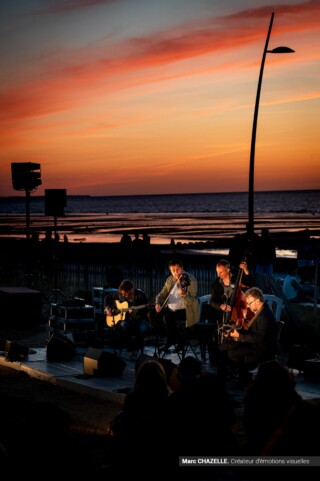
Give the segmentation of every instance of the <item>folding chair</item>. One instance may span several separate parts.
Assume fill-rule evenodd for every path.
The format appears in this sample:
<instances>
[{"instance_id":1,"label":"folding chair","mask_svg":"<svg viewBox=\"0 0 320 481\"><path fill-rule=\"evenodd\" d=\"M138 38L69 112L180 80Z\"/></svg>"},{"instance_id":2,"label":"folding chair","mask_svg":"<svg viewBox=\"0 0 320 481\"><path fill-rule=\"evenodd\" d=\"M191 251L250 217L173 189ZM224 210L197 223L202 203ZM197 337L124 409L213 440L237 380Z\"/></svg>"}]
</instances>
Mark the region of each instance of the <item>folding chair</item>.
<instances>
[{"instance_id":1,"label":"folding chair","mask_svg":"<svg viewBox=\"0 0 320 481\"><path fill-rule=\"evenodd\" d=\"M207 333L207 329L208 323L202 319L201 314L203 305L209 303L211 296L210 294L206 295L198 297L199 305L199 317L197 321L193 326L186 328L185 321L181 321L179 325L184 343L184 347L178 355L180 359L184 359L190 350L196 359L198 359L198 354L195 345L193 345L193 340L197 341L197 344L200 348L200 352L202 360L206 359L205 358L205 354L206 344L205 337Z\"/></svg>"}]
</instances>

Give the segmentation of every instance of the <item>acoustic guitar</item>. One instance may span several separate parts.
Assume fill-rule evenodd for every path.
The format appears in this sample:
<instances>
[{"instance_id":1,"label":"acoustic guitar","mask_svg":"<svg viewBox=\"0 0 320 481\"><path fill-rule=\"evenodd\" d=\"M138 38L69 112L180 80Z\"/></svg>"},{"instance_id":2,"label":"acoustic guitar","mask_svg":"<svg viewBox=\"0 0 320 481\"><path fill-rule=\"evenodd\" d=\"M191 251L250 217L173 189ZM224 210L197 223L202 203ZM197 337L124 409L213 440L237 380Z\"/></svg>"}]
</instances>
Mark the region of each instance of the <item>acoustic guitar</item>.
<instances>
[{"instance_id":1,"label":"acoustic guitar","mask_svg":"<svg viewBox=\"0 0 320 481\"><path fill-rule=\"evenodd\" d=\"M112 327L116 325L119 321L123 321L125 319L126 313L133 310L137 310L150 307L152 306L149 304L142 305L136 306L129 306L128 302L126 301L121 302L117 300L115 300L116 308L112 309L112 313L113 312L111 316L106 315L106 322L107 326Z\"/></svg>"}]
</instances>

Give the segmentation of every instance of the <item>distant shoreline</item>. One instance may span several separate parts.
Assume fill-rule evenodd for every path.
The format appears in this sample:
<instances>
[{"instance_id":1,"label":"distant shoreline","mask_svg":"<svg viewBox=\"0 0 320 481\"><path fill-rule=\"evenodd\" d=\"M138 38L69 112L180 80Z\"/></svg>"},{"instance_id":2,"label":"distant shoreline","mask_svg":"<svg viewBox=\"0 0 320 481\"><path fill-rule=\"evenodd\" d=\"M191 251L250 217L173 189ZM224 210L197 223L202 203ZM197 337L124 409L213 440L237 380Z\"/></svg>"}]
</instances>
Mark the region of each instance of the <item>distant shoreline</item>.
<instances>
[{"instance_id":1,"label":"distant shoreline","mask_svg":"<svg viewBox=\"0 0 320 481\"><path fill-rule=\"evenodd\" d=\"M241 194L248 195L247 191L242 191L238 192L235 191L231 192L200 192L170 193L135 194L129 195L122 194L109 196L107 195L76 194L67 194L67 198L99 198L97 199L106 198L134 198L141 197L178 196L196 196L217 195L217 196L226 194L230 195L237 194ZM293 190L287 189L289 190L262 190L260 191L256 190L254 194L264 194L269 193L273 194L278 193L283 193L302 192L300 193L320 192L320 189L297 189ZM0 195L0 199L17 199L24 198L25 195L24 190L21 195L1 196ZM38 199L44 199L46 195L37 195L33 194L31 198Z\"/></svg>"}]
</instances>

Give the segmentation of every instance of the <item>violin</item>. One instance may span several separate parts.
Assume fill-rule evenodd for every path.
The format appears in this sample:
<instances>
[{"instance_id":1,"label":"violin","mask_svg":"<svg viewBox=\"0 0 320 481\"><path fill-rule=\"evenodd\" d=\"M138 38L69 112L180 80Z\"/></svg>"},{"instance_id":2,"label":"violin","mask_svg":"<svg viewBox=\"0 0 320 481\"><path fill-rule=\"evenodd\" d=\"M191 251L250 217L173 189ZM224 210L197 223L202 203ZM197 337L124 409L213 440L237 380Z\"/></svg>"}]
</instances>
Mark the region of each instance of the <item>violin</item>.
<instances>
[{"instance_id":1,"label":"violin","mask_svg":"<svg viewBox=\"0 0 320 481\"><path fill-rule=\"evenodd\" d=\"M178 288L183 290L185 294L186 292L187 294L187 289L190 284L190 279L187 273L183 272L180 276L177 282L177 286Z\"/></svg>"},{"instance_id":2,"label":"violin","mask_svg":"<svg viewBox=\"0 0 320 481\"><path fill-rule=\"evenodd\" d=\"M187 291L188 287L190 284L190 279L187 273L183 272L180 276L176 282L173 287L176 286L180 289L187 295ZM174 288L172 288L162 305L161 307L161 311L166 304L173 289Z\"/></svg>"}]
</instances>

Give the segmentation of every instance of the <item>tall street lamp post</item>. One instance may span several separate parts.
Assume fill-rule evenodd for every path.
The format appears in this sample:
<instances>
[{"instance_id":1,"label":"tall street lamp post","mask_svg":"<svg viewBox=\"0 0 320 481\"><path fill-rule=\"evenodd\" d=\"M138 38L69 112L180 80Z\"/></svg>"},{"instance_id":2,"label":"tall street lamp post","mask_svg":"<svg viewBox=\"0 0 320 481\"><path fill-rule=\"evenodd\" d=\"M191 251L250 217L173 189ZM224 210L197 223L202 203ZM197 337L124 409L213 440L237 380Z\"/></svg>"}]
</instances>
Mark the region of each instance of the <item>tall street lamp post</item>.
<instances>
[{"instance_id":1,"label":"tall street lamp post","mask_svg":"<svg viewBox=\"0 0 320 481\"><path fill-rule=\"evenodd\" d=\"M250 156L249 177L249 186L248 209L248 220L247 229L248 233L253 232L254 228L254 167L255 153L256 135L258 115L260 96L263 74L266 55L268 53L292 53L295 51L287 47L282 46L275 48L271 50L268 50L268 45L273 23L274 15L273 11L271 18L268 32L265 47L263 53L258 84L256 98L253 122Z\"/></svg>"}]
</instances>

